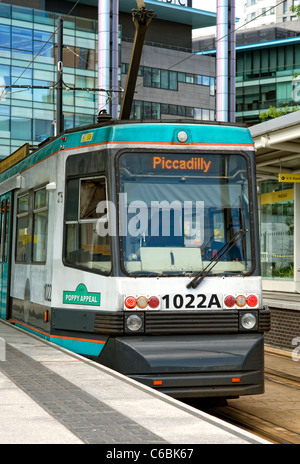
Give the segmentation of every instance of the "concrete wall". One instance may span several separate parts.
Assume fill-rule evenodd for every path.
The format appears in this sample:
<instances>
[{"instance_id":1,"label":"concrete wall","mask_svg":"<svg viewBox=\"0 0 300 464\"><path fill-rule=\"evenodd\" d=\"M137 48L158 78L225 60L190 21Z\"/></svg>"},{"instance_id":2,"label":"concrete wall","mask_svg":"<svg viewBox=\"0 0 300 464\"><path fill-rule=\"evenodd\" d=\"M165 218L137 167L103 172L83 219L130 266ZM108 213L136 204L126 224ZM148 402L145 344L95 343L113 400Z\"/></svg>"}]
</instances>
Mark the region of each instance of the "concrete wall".
<instances>
[{"instance_id":1,"label":"concrete wall","mask_svg":"<svg viewBox=\"0 0 300 464\"><path fill-rule=\"evenodd\" d=\"M271 331L265 334L265 343L274 347L283 349L292 350L294 349L296 345L293 345L293 339L295 344L295 338L300 338L300 310L287 309L275 308L270 307L271 313Z\"/></svg>"},{"instance_id":2,"label":"concrete wall","mask_svg":"<svg viewBox=\"0 0 300 464\"><path fill-rule=\"evenodd\" d=\"M172 71L185 72L215 77L215 58L207 56L200 56L169 49L146 46L145 45L141 61L141 65L155 68L166 69L171 69ZM154 102L203 108L208 109L215 109L215 97L210 95L210 91L209 87L194 84L178 83L178 91L174 91L147 87L143 87L143 77L138 77L134 100L140 100ZM132 43L122 42L121 59L122 63L129 63L132 49ZM126 76L122 75L122 87L125 87Z\"/></svg>"}]
</instances>

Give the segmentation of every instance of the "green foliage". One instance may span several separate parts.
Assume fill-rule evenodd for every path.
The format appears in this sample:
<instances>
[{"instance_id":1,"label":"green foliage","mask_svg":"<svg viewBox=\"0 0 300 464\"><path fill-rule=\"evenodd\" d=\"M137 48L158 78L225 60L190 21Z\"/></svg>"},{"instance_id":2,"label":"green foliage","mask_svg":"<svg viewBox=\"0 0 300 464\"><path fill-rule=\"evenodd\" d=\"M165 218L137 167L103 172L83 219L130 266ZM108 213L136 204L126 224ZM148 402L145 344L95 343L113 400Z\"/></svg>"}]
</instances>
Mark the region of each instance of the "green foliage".
<instances>
[{"instance_id":1,"label":"green foliage","mask_svg":"<svg viewBox=\"0 0 300 464\"><path fill-rule=\"evenodd\" d=\"M272 273L273 278L274 277L285 278L293 278L294 276L294 268L293 263L289 263L291 264L281 265L280 267L276 266Z\"/></svg>"},{"instance_id":2,"label":"green foliage","mask_svg":"<svg viewBox=\"0 0 300 464\"><path fill-rule=\"evenodd\" d=\"M299 110L299 108L298 106L290 108L287 104L284 108L276 109L276 107L272 106L270 106L268 110L260 114L259 117L262 120L272 119L285 115L289 113L294 112Z\"/></svg>"},{"instance_id":3,"label":"green foliage","mask_svg":"<svg viewBox=\"0 0 300 464\"><path fill-rule=\"evenodd\" d=\"M296 6L292 5L290 8L290 11L296 13L297 16L300 17L300 5Z\"/></svg>"}]
</instances>

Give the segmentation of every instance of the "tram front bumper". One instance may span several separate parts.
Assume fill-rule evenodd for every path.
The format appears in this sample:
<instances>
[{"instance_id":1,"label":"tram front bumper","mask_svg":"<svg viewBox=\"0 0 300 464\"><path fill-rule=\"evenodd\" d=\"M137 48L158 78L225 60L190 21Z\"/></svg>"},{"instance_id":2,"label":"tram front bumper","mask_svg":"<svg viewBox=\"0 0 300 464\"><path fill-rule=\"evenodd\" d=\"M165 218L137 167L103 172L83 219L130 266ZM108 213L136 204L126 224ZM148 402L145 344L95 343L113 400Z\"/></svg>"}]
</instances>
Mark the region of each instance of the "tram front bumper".
<instances>
[{"instance_id":1,"label":"tram front bumper","mask_svg":"<svg viewBox=\"0 0 300 464\"><path fill-rule=\"evenodd\" d=\"M264 351L263 334L257 333L250 334L155 336L122 337L110 338L99 360L103 364L139 382L176 398L201 397L235 397L256 394L264 392Z\"/></svg>"}]
</instances>

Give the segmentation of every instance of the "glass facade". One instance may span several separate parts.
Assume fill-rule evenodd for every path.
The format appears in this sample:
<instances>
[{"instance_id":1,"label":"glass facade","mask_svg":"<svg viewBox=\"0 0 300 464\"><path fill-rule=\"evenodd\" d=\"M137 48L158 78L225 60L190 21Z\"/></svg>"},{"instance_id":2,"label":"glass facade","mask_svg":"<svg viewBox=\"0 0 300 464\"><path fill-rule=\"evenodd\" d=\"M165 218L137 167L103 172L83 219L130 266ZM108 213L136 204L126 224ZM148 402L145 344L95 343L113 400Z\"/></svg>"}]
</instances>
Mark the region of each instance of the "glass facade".
<instances>
[{"instance_id":1,"label":"glass facade","mask_svg":"<svg viewBox=\"0 0 300 464\"><path fill-rule=\"evenodd\" d=\"M0 3L0 160L27 142L31 145L36 145L55 133L56 103L57 61L56 32L58 14L49 12ZM98 87L97 43L98 31L97 21L76 17L70 17L64 21L63 36L63 80L67 87L72 88L94 89ZM85 90L67 90L63 90L64 129L96 123L98 110L98 92ZM197 88L204 86L208 96L214 97L215 89L215 79L211 77L147 67L140 67L140 73L144 79L143 86L180 92L179 83L191 84ZM131 117L160 118L161 114L184 116L200 119L214 120L215 114L213 109L177 106L175 96L169 104L161 104L158 96L157 102L135 101ZM123 64L119 74L126 74L128 65ZM11 85L15 87L4 88Z\"/></svg>"},{"instance_id":2,"label":"glass facade","mask_svg":"<svg viewBox=\"0 0 300 464\"><path fill-rule=\"evenodd\" d=\"M138 75L143 77L143 83L144 87L160 88L161 89L178 91L178 87L179 83L184 83L200 85L204 86L209 87L209 92L210 96L215 96L215 77L211 77L206 75L202 75L168 70L156 68L152 68L144 66L140 66ZM130 65L122 62L121 68L123 74L127 74L129 66Z\"/></svg>"},{"instance_id":3,"label":"glass facade","mask_svg":"<svg viewBox=\"0 0 300 464\"><path fill-rule=\"evenodd\" d=\"M267 111L272 107L278 109L300 109L300 41L298 37L287 38L285 37L278 40L271 38L269 42L265 41L264 47L256 46L249 50L250 46L237 50L236 85L236 120L250 125L262 122L258 115ZM299 195L300 191L297 183L285 183L277 181L271 173L269 180L259 180L260 195L259 200L260 237L262 273L264 289L272 291L299 291L299 253L297 249L297 224ZM274 147L274 158L280 156ZM262 178L267 179L265 174Z\"/></svg>"},{"instance_id":4,"label":"glass facade","mask_svg":"<svg viewBox=\"0 0 300 464\"><path fill-rule=\"evenodd\" d=\"M237 121L260 123L259 114L269 109L270 105L280 109L287 105L292 107L297 106L300 100L300 95L297 90L300 80L300 44L288 44L287 38L287 45L276 46L248 51L243 51L237 52L236 98Z\"/></svg>"},{"instance_id":5,"label":"glass facade","mask_svg":"<svg viewBox=\"0 0 300 464\"><path fill-rule=\"evenodd\" d=\"M215 111L203 108L195 108L181 105L171 104L165 104L153 102L134 100L131 113L131 118L136 119L160 119L164 116L166 116L166 119L170 119L174 116L185 118L189 118L206 121L215 121Z\"/></svg>"},{"instance_id":6,"label":"glass facade","mask_svg":"<svg viewBox=\"0 0 300 464\"><path fill-rule=\"evenodd\" d=\"M260 187L261 191L260 200L260 211L261 245L262 275L264 279L294 280L294 184L283 184L276 181L269 180L261 182Z\"/></svg>"},{"instance_id":7,"label":"glass facade","mask_svg":"<svg viewBox=\"0 0 300 464\"><path fill-rule=\"evenodd\" d=\"M237 121L252 124L256 124L261 122L259 115L268 110L271 106L279 109L299 107L300 95L300 43L290 43L296 39L283 39L279 45L275 46L276 40L272 46L250 50L238 51L237 56L236 97L236 113ZM296 223L295 202L296 193L295 184L283 183L273 179L259 181L260 193L259 201L260 235L262 273L265 289L275 289L274 284L270 281L276 281L276 291L290 291L296 283L298 278L295 262L297 253L296 246L295 227Z\"/></svg>"},{"instance_id":8,"label":"glass facade","mask_svg":"<svg viewBox=\"0 0 300 464\"><path fill-rule=\"evenodd\" d=\"M55 33L58 15L48 12L0 4L0 87L2 84L0 103L0 158L5 157L25 142L36 144L48 137L54 135L54 128L56 97L56 91L52 89L56 81L56 40ZM96 55L97 45L97 22L86 19L71 17L64 22L64 65L63 80L68 87L78 87L93 88L97 87L97 59ZM63 94L65 123L65 128L72 127L76 124L88 124L94 122L97 114L97 96L94 92L80 91L71 91L65 90ZM3 85L21 86L20 88L14 87L4 90Z\"/></svg>"}]
</instances>

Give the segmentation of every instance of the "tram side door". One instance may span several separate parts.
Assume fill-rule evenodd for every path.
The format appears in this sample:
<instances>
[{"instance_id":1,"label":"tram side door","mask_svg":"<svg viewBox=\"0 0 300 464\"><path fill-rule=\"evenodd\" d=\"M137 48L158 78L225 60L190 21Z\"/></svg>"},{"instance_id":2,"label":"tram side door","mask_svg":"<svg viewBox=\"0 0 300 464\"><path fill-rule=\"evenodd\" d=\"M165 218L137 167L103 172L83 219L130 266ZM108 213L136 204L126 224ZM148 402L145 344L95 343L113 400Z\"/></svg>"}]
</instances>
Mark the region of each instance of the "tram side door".
<instances>
[{"instance_id":1,"label":"tram side door","mask_svg":"<svg viewBox=\"0 0 300 464\"><path fill-rule=\"evenodd\" d=\"M10 232L11 226L11 201L12 195L10 191L0 197L1 214L0 225L0 266L1 270L0 281L0 314L1 318L7 318L9 309L9 288L10 280L9 276L10 270L10 263L11 255L10 251L11 243L11 236Z\"/></svg>"}]
</instances>

